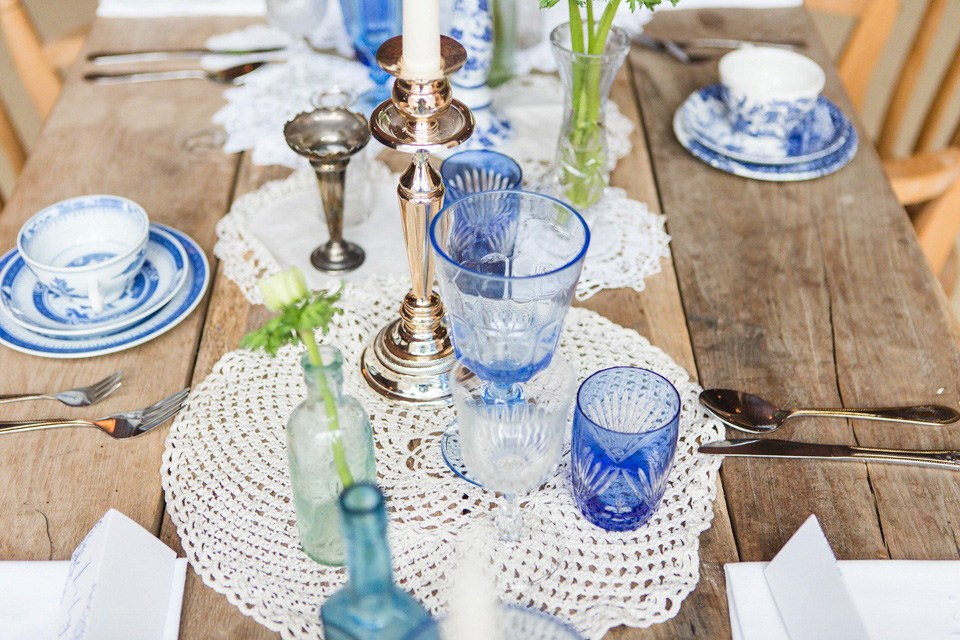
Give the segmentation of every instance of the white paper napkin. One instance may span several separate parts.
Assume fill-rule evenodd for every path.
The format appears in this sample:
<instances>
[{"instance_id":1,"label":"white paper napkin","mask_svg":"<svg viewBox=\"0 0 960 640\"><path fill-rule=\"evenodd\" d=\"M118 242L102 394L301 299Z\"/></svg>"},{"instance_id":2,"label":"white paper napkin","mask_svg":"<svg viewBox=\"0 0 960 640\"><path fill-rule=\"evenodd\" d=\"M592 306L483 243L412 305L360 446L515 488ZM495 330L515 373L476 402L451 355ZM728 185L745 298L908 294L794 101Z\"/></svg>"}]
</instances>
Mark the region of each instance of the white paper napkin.
<instances>
[{"instance_id":1,"label":"white paper napkin","mask_svg":"<svg viewBox=\"0 0 960 640\"><path fill-rule=\"evenodd\" d=\"M74 553L71 561L20 561L0 562L0 640L51 640L65 638L88 640L141 639L174 640L178 638L187 561L173 557L173 551L130 519L111 509L94 527Z\"/></svg>"},{"instance_id":2,"label":"white paper napkin","mask_svg":"<svg viewBox=\"0 0 960 640\"><path fill-rule=\"evenodd\" d=\"M820 625L815 635L820 640L847 640L851 636L845 632L829 633L844 626L859 626L871 640L956 640L960 635L960 561L865 560L836 562L829 548L819 549L810 541L812 528L822 537L816 518L811 517L771 563L758 562L726 564L725 571L733 640L795 640ZM840 583L831 586L831 571L822 569L826 563L839 568ZM821 592L837 587L846 593L817 599ZM791 636L783 620L787 614L791 618L795 635ZM773 576L768 568L776 562L780 566L779 575ZM801 605L810 611L801 611L798 619L796 607ZM775 579L776 590L771 590L770 580ZM855 610L842 609L844 601ZM803 616L809 616L810 623L805 625ZM792 573L796 583L789 584Z\"/></svg>"},{"instance_id":3,"label":"white paper napkin","mask_svg":"<svg viewBox=\"0 0 960 640\"><path fill-rule=\"evenodd\" d=\"M262 16L266 13L265 0L100 0L96 14L101 17L124 18L175 17L182 16Z\"/></svg>"}]
</instances>

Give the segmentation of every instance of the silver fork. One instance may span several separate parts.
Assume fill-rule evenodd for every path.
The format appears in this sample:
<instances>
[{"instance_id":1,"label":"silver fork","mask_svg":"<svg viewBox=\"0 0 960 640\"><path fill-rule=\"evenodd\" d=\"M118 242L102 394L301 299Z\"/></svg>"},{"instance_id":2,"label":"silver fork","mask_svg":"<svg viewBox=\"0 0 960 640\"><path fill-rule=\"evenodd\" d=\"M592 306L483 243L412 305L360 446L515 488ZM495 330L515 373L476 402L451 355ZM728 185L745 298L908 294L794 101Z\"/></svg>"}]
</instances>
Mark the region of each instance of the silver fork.
<instances>
[{"instance_id":1,"label":"silver fork","mask_svg":"<svg viewBox=\"0 0 960 640\"><path fill-rule=\"evenodd\" d=\"M47 394L18 394L0 395L0 404L29 400L42 399L56 400L71 407L82 407L94 404L106 397L121 386L121 380L124 372L121 370L94 384L65 391L53 395Z\"/></svg>"},{"instance_id":2,"label":"silver fork","mask_svg":"<svg viewBox=\"0 0 960 640\"><path fill-rule=\"evenodd\" d=\"M97 427L114 438L122 439L134 437L145 433L174 416L182 407L189 392L187 388L143 409L113 415L98 420L64 419L53 419L26 421L0 421L0 434L65 427Z\"/></svg>"}]
</instances>

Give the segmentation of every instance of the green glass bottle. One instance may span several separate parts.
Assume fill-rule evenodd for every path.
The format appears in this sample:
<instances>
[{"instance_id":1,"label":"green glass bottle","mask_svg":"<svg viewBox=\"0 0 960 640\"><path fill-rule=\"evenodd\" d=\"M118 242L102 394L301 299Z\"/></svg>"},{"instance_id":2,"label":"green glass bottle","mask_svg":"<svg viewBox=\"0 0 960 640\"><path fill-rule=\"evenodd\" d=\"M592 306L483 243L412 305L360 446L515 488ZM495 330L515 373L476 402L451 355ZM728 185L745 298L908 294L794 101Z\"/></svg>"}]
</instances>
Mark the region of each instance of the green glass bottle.
<instances>
[{"instance_id":1,"label":"green glass bottle","mask_svg":"<svg viewBox=\"0 0 960 640\"><path fill-rule=\"evenodd\" d=\"M367 413L356 399L342 393L343 378L341 353L337 348L327 345L319 345L321 366L313 365L305 354L301 361L308 397L291 413L286 430L289 462L295 509L301 547L315 561L330 565L344 564L345 548L340 526L339 496L345 487L356 481L376 481L372 432Z\"/></svg>"}]
</instances>

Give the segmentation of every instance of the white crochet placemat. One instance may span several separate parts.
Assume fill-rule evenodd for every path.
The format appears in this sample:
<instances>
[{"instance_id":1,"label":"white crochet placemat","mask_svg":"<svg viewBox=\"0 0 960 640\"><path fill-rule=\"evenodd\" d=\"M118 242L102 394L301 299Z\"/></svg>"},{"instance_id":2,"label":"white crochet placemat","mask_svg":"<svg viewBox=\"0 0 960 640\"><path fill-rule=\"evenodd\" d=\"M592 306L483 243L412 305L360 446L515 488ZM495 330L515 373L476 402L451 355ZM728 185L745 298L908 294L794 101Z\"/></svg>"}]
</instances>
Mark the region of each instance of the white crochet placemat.
<instances>
[{"instance_id":1,"label":"white crochet placemat","mask_svg":"<svg viewBox=\"0 0 960 640\"><path fill-rule=\"evenodd\" d=\"M470 552L496 563L499 599L549 612L568 622L592 640L601 638L608 629L623 624L642 628L672 618L699 580L699 535L711 525L720 457L696 454L698 443L722 438L722 426L704 413L697 400L701 388L682 367L636 332L618 326L589 310L571 309L560 349L582 379L595 370L615 365L637 365L657 371L675 384L682 398L680 440L665 496L653 519L635 532L607 532L582 519L571 495L568 454L545 486L521 499L527 523L550 523L512 551L489 536L491 513L501 497L459 479L447 469L439 449L440 436L454 416L453 408L426 409L390 404L365 386L358 367L361 350L382 326L394 318L407 283L395 278L345 289L343 311L324 340L343 349L346 391L358 398L370 414L376 445L378 483L388 497L390 540L397 582L436 615L444 612L458 550L467 544ZM286 347L274 358L240 349L226 354L192 392L187 406L176 418L167 437L161 472L167 507L192 566L204 582L257 621L287 638L322 638L317 607L346 582L345 570L315 564L299 548L285 452L285 422L304 394L296 348ZM559 561L559 569L548 577L537 570Z\"/></svg>"},{"instance_id":2,"label":"white crochet placemat","mask_svg":"<svg viewBox=\"0 0 960 640\"><path fill-rule=\"evenodd\" d=\"M269 182L256 191L237 198L228 213L216 225L218 240L214 250L225 275L237 284L251 303L260 303L262 299L257 283L259 279L294 266L301 268L314 290L337 285L335 277L319 273L309 262L311 251L328 239L315 177L311 169L304 169L283 180ZM670 255L664 217L650 212L645 204L629 199L621 189L609 188L600 202L589 210L591 242L575 295L583 301L602 289L627 288L642 292L645 279L661 270L660 259ZM384 163L365 157L347 168L344 238L359 245L365 250L366 260L358 270L346 276L347 281L359 282L374 276L404 275L408 268L406 261L397 257L405 255L402 229L396 195L397 176L390 173ZM360 218L369 215L361 224L350 225L351 219Z\"/></svg>"}]
</instances>

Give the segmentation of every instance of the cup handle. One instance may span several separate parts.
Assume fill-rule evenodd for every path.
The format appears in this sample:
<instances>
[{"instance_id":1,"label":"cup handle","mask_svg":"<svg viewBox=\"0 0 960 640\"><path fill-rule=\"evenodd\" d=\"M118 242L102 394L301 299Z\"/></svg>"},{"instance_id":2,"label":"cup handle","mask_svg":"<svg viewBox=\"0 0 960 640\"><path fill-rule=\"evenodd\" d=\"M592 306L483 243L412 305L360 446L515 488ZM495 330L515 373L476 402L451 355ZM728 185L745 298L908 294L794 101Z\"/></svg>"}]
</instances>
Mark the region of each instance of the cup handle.
<instances>
[{"instance_id":1,"label":"cup handle","mask_svg":"<svg viewBox=\"0 0 960 640\"><path fill-rule=\"evenodd\" d=\"M88 284L88 298L92 308L95 313L101 313L104 308L103 298L99 283L96 279L91 279Z\"/></svg>"}]
</instances>

